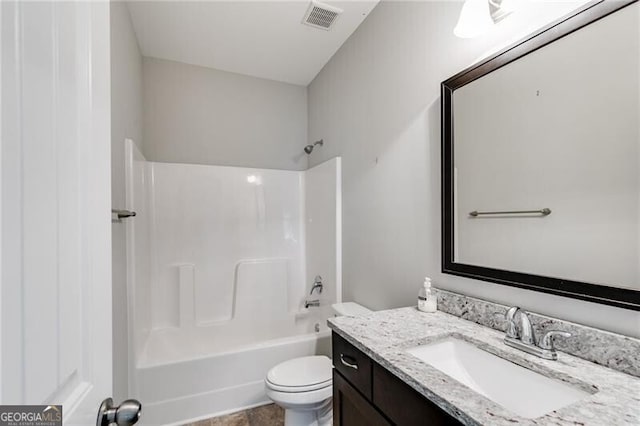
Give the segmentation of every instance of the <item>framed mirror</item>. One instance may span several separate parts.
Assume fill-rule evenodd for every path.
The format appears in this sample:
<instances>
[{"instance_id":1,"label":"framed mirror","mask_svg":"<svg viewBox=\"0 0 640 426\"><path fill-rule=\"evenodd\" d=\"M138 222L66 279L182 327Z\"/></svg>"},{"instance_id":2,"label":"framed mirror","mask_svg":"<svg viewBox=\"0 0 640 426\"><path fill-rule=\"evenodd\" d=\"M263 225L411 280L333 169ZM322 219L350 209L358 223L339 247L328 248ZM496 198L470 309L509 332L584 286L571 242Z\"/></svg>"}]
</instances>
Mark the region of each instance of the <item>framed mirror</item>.
<instances>
[{"instance_id":1,"label":"framed mirror","mask_svg":"<svg viewBox=\"0 0 640 426\"><path fill-rule=\"evenodd\" d=\"M636 0L604 0L589 4L520 42L442 82L442 271L446 273L632 309L640 310L640 6Z\"/></svg>"}]
</instances>

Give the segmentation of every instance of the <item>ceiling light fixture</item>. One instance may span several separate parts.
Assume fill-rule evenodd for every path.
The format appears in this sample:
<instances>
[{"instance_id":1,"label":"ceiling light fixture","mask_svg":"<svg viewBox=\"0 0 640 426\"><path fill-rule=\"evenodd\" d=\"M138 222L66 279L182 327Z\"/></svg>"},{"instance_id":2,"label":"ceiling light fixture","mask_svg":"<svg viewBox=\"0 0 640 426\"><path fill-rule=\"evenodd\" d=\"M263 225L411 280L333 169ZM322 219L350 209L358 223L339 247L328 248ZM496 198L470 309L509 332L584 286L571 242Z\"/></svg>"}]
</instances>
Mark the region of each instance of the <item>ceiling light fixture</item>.
<instances>
[{"instance_id":1,"label":"ceiling light fixture","mask_svg":"<svg viewBox=\"0 0 640 426\"><path fill-rule=\"evenodd\" d=\"M454 33L457 37L464 38L473 38L483 34L493 27L493 25L502 20L512 13L514 9L512 0L465 0L457 24L454 29Z\"/></svg>"}]
</instances>

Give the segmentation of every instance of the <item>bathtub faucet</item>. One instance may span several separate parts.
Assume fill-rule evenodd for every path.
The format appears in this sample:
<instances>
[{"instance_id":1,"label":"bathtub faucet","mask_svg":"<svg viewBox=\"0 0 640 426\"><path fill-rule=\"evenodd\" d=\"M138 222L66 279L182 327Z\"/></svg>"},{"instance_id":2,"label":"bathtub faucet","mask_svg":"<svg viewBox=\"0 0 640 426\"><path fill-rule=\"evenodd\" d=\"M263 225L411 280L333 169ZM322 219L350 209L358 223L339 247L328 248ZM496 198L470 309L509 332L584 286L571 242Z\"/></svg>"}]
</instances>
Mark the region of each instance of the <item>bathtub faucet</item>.
<instances>
[{"instance_id":1,"label":"bathtub faucet","mask_svg":"<svg viewBox=\"0 0 640 426\"><path fill-rule=\"evenodd\" d=\"M319 307L320 306L320 302L317 298L316 300L305 300L305 308L307 309L311 306L315 307Z\"/></svg>"},{"instance_id":2,"label":"bathtub faucet","mask_svg":"<svg viewBox=\"0 0 640 426\"><path fill-rule=\"evenodd\" d=\"M321 294L323 289L322 277L319 275L317 275L314 280L314 282L310 292L310 295L312 295L315 290L318 289L318 293Z\"/></svg>"}]
</instances>

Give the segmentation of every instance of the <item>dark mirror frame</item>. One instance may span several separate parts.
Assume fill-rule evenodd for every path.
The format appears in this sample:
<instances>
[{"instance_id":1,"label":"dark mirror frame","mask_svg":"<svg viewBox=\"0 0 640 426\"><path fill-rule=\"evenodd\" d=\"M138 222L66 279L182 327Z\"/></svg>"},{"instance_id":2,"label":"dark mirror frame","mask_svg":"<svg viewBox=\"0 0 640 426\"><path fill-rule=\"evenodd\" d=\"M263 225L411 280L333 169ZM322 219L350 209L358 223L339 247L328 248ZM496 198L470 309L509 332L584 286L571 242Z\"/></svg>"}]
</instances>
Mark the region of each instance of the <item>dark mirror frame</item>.
<instances>
[{"instance_id":1,"label":"dark mirror frame","mask_svg":"<svg viewBox=\"0 0 640 426\"><path fill-rule=\"evenodd\" d=\"M585 5L571 14L543 28L534 34L444 81L441 86L442 130L442 272L485 281L620 307L640 311L640 291L628 289L516 272L454 262L454 204L453 181L454 159L453 110L453 91L534 51L635 2L639 0L600 0Z\"/></svg>"}]
</instances>

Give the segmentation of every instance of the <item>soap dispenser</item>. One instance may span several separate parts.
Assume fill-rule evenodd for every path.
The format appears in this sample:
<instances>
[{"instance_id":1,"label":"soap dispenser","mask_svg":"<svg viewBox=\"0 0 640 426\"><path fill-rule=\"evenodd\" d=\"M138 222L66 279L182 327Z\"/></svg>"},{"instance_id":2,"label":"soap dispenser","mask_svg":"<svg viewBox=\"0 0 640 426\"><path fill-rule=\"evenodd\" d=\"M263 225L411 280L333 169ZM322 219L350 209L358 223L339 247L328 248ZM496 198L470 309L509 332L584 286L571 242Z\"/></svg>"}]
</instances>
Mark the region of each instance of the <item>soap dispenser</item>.
<instances>
[{"instance_id":1,"label":"soap dispenser","mask_svg":"<svg viewBox=\"0 0 640 426\"><path fill-rule=\"evenodd\" d=\"M431 280L429 277L425 277L423 285L419 292L418 301L418 310L425 312L432 313L437 311L437 302L436 295L432 292L431 285Z\"/></svg>"}]
</instances>

